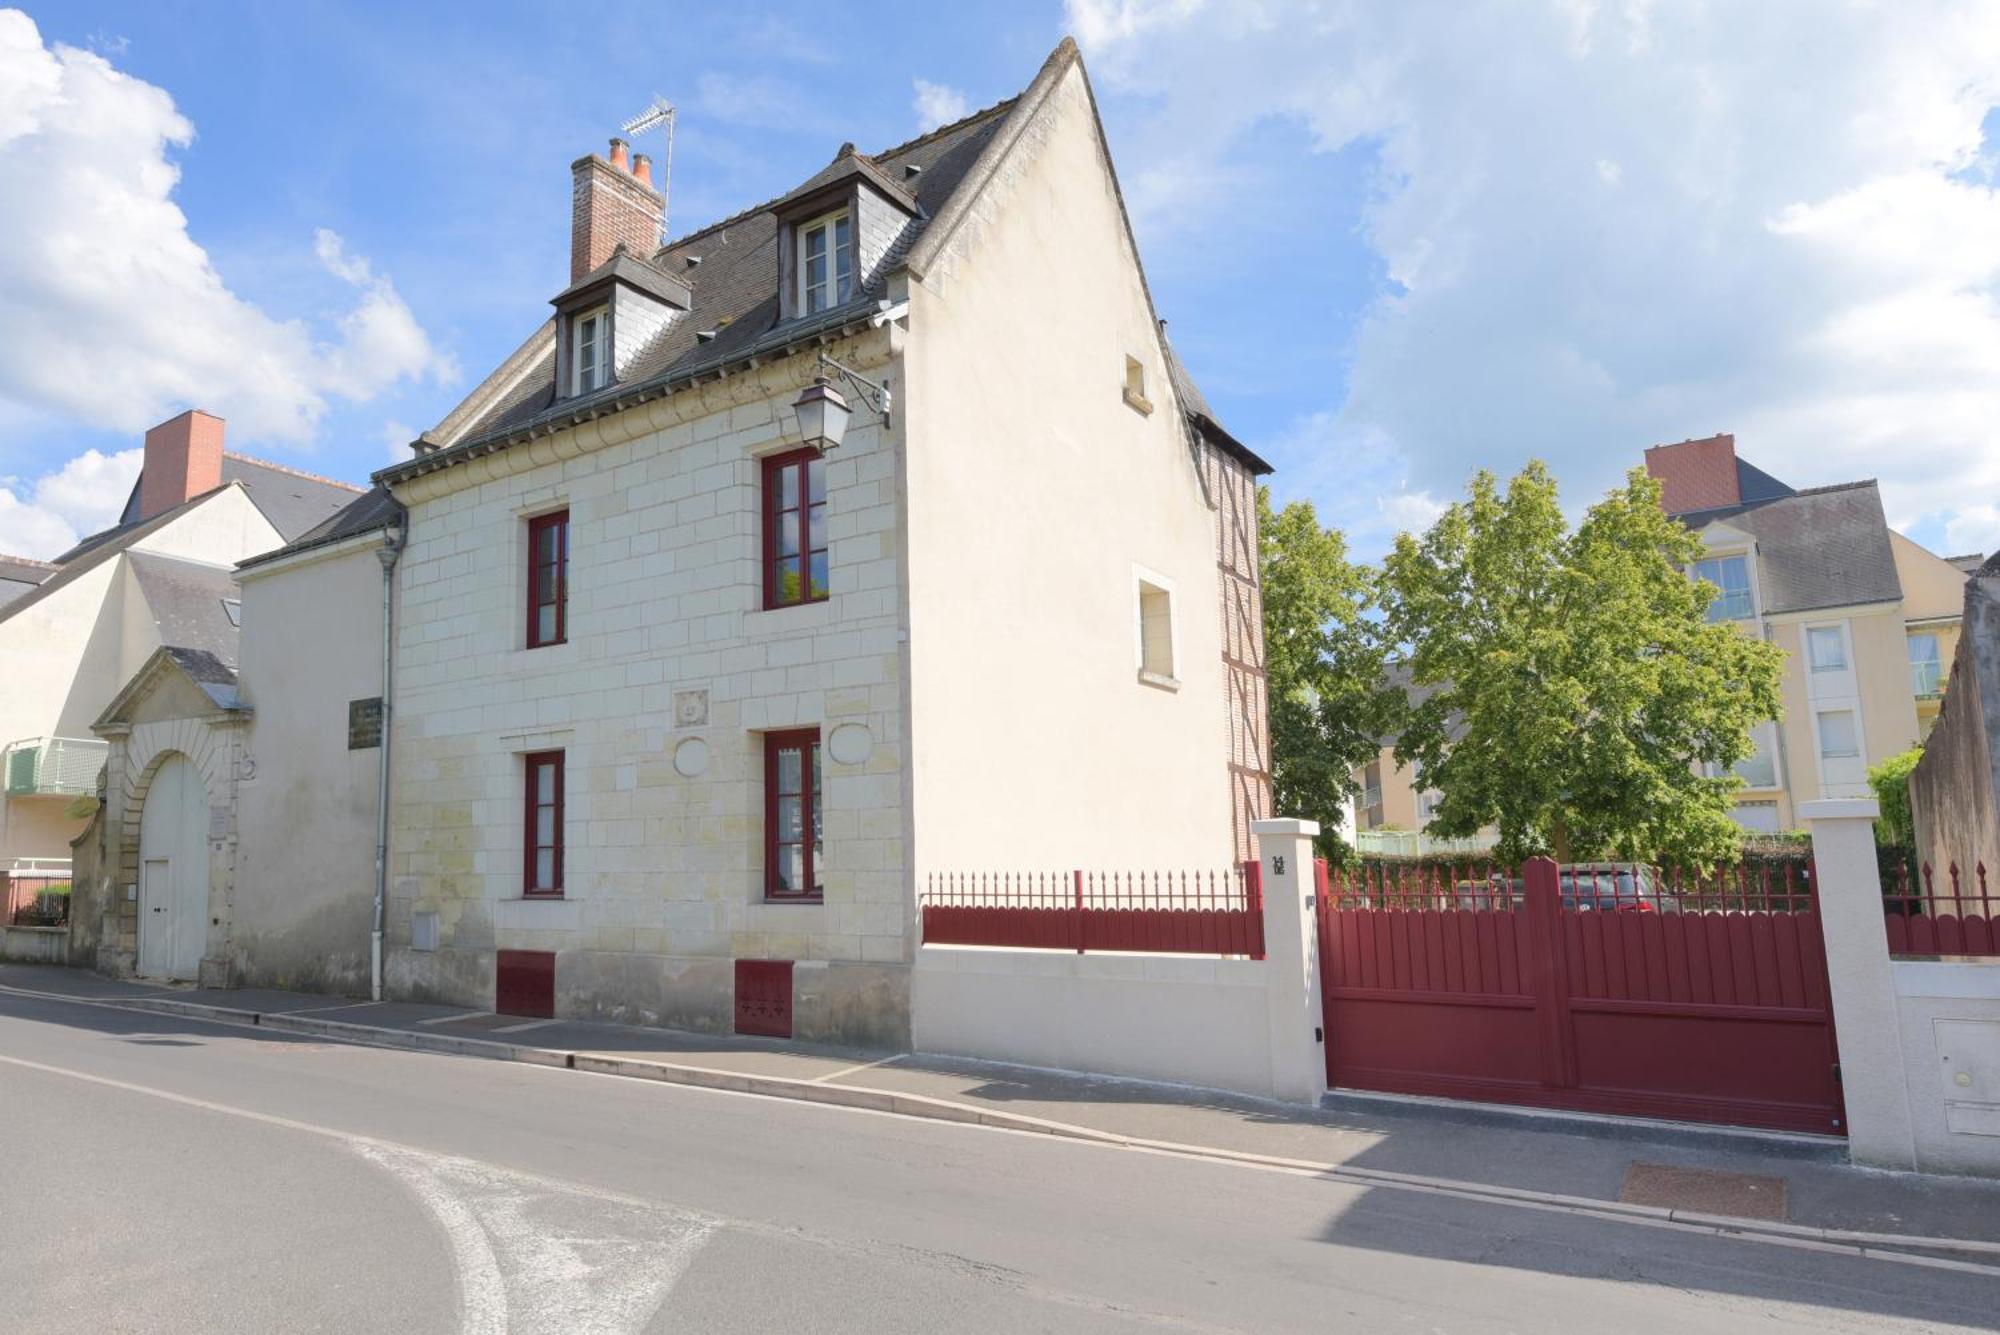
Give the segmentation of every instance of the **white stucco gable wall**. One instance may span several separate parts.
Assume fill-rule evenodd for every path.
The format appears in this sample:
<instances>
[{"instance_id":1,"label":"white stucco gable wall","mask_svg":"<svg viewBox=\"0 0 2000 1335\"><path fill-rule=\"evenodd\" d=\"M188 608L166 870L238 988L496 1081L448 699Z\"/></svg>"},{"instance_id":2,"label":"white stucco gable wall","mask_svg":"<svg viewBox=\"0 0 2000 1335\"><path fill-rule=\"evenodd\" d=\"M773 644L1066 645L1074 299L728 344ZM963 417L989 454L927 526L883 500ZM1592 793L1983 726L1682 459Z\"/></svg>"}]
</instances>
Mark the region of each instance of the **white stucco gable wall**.
<instances>
[{"instance_id":1,"label":"white stucco gable wall","mask_svg":"<svg viewBox=\"0 0 2000 1335\"><path fill-rule=\"evenodd\" d=\"M1232 857L1215 520L1201 488L1080 65L1070 61L1039 101L1031 88L1019 134L963 218L911 287L908 495L915 851L918 873L958 868L1219 867ZM1172 589L1175 689L1144 683L1138 677L1138 579ZM1151 413L1134 409L1124 394L1127 356L1141 362Z\"/></svg>"},{"instance_id":2,"label":"white stucco gable wall","mask_svg":"<svg viewBox=\"0 0 2000 1335\"><path fill-rule=\"evenodd\" d=\"M285 541L241 486L232 483L131 545L130 550L146 552L228 566L283 546Z\"/></svg>"}]
</instances>

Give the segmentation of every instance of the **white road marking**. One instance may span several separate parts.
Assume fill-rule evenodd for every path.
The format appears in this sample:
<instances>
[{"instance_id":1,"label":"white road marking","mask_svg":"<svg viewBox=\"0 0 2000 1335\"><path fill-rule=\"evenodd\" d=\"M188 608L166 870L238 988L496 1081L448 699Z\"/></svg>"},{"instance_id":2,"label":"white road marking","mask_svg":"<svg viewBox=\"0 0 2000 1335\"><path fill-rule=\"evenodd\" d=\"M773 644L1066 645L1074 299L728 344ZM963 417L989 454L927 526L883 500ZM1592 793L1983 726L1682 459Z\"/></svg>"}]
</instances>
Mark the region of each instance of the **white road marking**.
<instances>
[{"instance_id":1,"label":"white road marking","mask_svg":"<svg viewBox=\"0 0 2000 1335\"><path fill-rule=\"evenodd\" d=\"M459 1288L462 1335L627 1335L650 1323L701 1247L724 1221L710 1215L580 1183L564 1181L73 1069L0 1054L0 1062L331 1140L388 1170L424 1205L446 1235Z\"/></svg>"},{"instance_id":2,"label":"white road marking","mask_svg":"<svg viewBox=\"0 0 2000 1335\"><path fill-rule=\"evenodd\" d=\"M812 1078L807 1083L825 1083L901 1060L905 1054L895 1054L881 1059L844 1068Z\"/></svg>"},{"instance_id":3,"label":"white road marking","mask_svg":"<svg viewBox=\"0 0 2000 1335\"><path fill-rule=\"evenodd\" d=\"M450 1023L470 1018L486 1015L487 1012L469 1011L415 1021L416 1025L426 1027Z\"/></svg>"},{"instance_id":4,"label":"white road marking","mask_svg":"<svg viewBox=\"0 0 2000 1335\"><path fill-rule=\"evenodd\" d=\"M282 1011L267 1012L270 1014L288 1016L315 1014L333 1011L351 1009L378 1004L371 1002L350 1002Z\"/></svg>"},{"instance_id":5,"label":"white road marking","mask_svg":"<svg viewBox=\"0 0 2000 1335\"><path fill-rule=\"evenodd\" d=\"M500 1034L507 1034L518 1033L547 1027L561 1023L559 1019L539 1019L517 1024L493 1029L489 1032Z\"/></svg>"}]
</instances>

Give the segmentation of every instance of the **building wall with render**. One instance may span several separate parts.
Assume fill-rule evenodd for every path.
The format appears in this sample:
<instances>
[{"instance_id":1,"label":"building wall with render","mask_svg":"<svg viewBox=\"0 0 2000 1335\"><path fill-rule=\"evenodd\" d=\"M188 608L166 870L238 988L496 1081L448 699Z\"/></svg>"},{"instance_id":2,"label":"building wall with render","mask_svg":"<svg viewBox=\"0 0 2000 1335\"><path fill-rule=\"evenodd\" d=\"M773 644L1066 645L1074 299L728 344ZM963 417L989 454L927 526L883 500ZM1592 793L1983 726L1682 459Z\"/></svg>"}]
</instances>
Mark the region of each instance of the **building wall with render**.
<instances>
[{"instance_id":1,"label":"building wall with render","mask_svg":"<svg viewBox=\"0 0 2000 1335\"><path fill-rule=\"evenodd\" d=\"M907 1041L908 929L898 436L864 410L827 466L831 598L817 605L762 609L761 458L798 445L792 402L814 373L807 354L657 400L397 486L409 510L394 709L392 875L387 974L392 994L482 1006L493 1003L495 951L516 948L556 952L557 1013L720 1031L731 1028L735 958L796 960L794 1025L799 1036L890 1044ZM811 725L865 731L865 759L825 763L824 903L764 903L762 733ZM566 752L566 873L562 900L522 896L524 754L558 748ZM566 506L571 520L567 644L524 649L527 519ZM888 329L828 349L872 377L897 377ZM437 914L438 950L412 950L413 916Z\"/></svg>"}]
</instances>

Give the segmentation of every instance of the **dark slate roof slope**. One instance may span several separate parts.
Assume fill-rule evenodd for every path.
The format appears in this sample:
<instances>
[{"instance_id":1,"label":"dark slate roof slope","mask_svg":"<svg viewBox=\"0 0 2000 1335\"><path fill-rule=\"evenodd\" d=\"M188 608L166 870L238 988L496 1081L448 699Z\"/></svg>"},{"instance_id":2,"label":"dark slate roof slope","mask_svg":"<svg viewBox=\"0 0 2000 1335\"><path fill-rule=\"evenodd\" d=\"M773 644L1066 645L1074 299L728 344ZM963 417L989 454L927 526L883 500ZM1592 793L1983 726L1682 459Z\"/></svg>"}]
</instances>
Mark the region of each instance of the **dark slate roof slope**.
<instances>
[{"instance_id":1,"label":"dark slate roof slope","mask_svg":"<svg viewBox=\"0 0 2000 1335\"><path fill-rule=\"evenodd\" d=\"M145 552L132 552L127 559L164 644L205 651L231 667L236 665L240 632L223 605L241 597L232 569Z\"/></svg>"},{"instance_id":2,"label":"dark slate roof slope","mask_svg":"<svg viewBox=\"0 0 2000 1335\"><path fill-rule=\"evenodd\" d=\"M685 281L692 290L692 306L622 373L612 392L742 355L778 326L778 274L775 207L796 190L669 242L649 262L669 277ZM903 201L915 203L919 216L902 241L906 248L957 186L1015 103L1010 99L866 160L874 176L895 184ZM554 407L554 325L544 324L531 370L439 443L446 446L529 423ZM880 296L881 272L871 287L864 288L840 311L868 309ZM811 179L852 171L860 155L842 155Z\"/></svg>"},{"instance_id":3,"label":"dark slate roof slope","mask_svg":"<svg viewBox=\"0 0 2000 1335\"><path fill-rule=\"evenodd\" d=\"M55 564L26 558L0 555L0 607L31 592L55 573Z\"/></svg>"},{"instance_id":4,"label":"dark slate roof slope","mask_svg":"<svg viewBox=\"0 0 2000 1335\"><path fill-rule=\"evenodd\" d=\"M223 481L242 481L253 502L288 543L309 530L328 519L364 492L360 487L303 472L263 460L225 453L222 468Z\"/></svg>"},{"instance_id":5,"label":"dark slate roof slope","mask_svg":"<svg viewBox=\"0 0 2000 1335\"><path fill-rule=\"evenodd\" d=\"M249 569L306 551L335 544L345 539L403 523L405 509L385 488L378 486L356 498L335 514L285 546L238 563L238 570Z\"/></svg>"},{"instance_id":6,"label":"dark slate roof slope","mask_svg":"<svg viewBox=\"0 0 2000 1335\"><path fill-rule=\"evenodd\" d=\"M1694 529L1721 522L1757 539L1761 601L1767 614L1901 600L1902 591L1877 483L1872 480L1792 491L1776 499L1687 514L1680 517Z\"/></svg>"}]
</instances>

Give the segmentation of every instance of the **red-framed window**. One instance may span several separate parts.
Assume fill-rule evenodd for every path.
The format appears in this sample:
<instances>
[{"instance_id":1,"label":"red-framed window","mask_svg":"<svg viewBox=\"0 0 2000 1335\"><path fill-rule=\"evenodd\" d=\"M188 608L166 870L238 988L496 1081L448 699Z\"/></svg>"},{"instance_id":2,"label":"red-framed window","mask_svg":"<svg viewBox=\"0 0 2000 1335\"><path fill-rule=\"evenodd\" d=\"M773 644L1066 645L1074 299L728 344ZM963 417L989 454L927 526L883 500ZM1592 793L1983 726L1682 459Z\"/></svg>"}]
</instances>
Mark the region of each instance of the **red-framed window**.
<instances>
[{"instance_id":1,"label":"red-framed window","mask_svg":"<svg viewBox=\"0 0 2000 1335\"><path fill-rule=\"evenodd\" d=\"M532 897L561 897L563 893L564 828L564 751L529 753L525 758L525 785L523 894Z\"/></svg>"},{"instance_id":2,"label":"red-framed window","mask_svg":"<svg viewBox=\"0 0 2000 1335\"><path fill-rule=\"evenodd\" d=\"M765 608L775 608L825 600L829 596L825 463L817 450L807 448L766 459L763 464L765 576Z\"/></svg>"},{"instance_id":3,"label":"red-framed window","mask_svg":"<svg viewBox=\"0 0 2000 1335\"><path fill-rule=\"evenodd\" d=\"M765 833L766 899L773 900L817 900L823 897L820 876L822 845L821 797L822 773L819 729L815 728L766 733L765 738Z\"/></svg>"},{"instance_id":4,"label":"red-framed window","mask_svg":"<svg viewBox=\"0 0 2000 1335\"><path fill-rule=\"evenodd\" d=\"M528 522L527 615L527 647L532 648L564 643L566 639L567 570L569 550L569 512L565 510L532 518Z\"/></svg>"}]
</instances>

